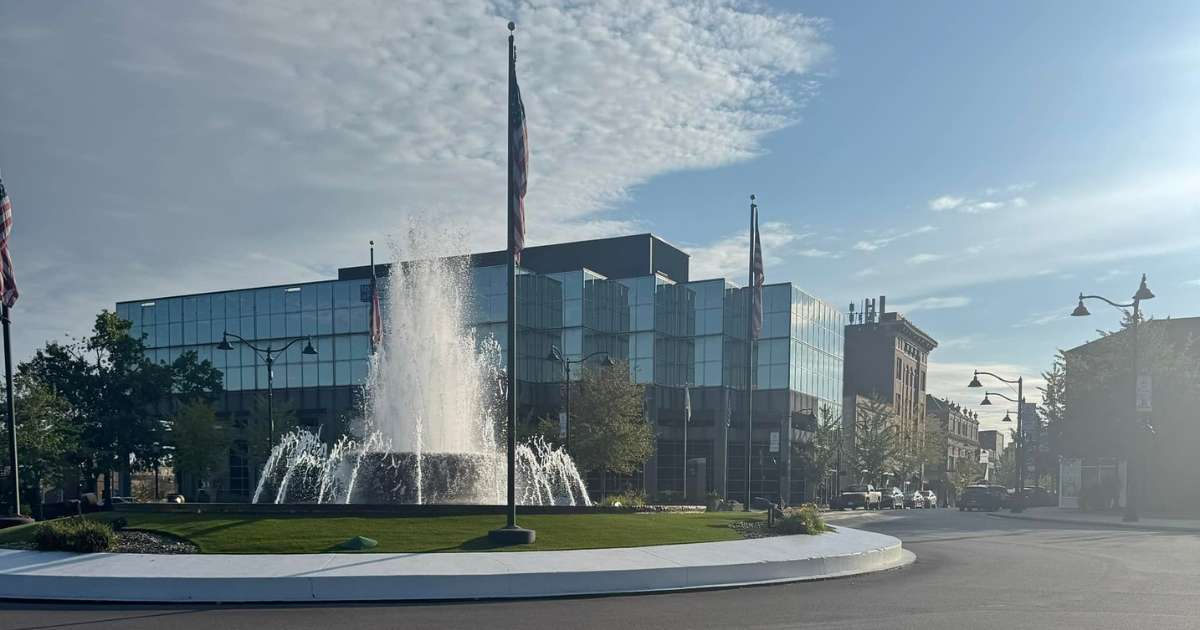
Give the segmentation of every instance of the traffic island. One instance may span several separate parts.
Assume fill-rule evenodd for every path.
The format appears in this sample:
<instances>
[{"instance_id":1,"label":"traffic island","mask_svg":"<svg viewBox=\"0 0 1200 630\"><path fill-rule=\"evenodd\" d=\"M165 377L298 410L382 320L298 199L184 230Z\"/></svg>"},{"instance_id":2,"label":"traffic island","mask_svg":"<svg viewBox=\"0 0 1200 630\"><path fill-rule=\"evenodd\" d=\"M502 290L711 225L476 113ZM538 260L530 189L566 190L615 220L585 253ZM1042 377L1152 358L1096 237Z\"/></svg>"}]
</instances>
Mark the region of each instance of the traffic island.
<instances>
[{"instance_id":1,"label":"traffic island","mask_svg":"<svg viewBox=\"0 0 1200 630\"><path fill-rule=\"evenodd\" d=\"M759 539L636 547L550 551L443 553L267 554L215 554L177 555L45 552L21 550L0 551L0 598L19 599L132 602L268 602L441 600L549 597L689 590L834 578L892 569L911 563L915 557L894 537L841 527L820 535L779 536Z\"/></svg>"}]
</instances>

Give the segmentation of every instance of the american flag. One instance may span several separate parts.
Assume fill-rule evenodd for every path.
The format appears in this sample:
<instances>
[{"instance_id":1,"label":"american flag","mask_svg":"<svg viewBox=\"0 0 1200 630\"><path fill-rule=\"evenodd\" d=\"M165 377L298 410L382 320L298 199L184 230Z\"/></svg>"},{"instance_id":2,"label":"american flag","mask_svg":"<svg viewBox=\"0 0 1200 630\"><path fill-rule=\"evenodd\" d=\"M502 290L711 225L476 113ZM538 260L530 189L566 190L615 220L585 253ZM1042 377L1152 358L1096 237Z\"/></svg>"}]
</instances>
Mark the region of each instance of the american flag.
<instances>
[{"instance_id":1,"label":"american flag","mask_svg":"<svg viewBox=\"0 0 1200 630\"><path fill-rule=\"evenodd\" d=\"M12 225L12 205L1 179L0 182L0 232L0 301L6 307L11 308L17 300L19 295L14 273L13 265L8 243Z\"/></svg>"},{"instance_id":2,"label":"american flag","mask_svg":"<svg viewBox=\"0 0 1200 630\"><path fill-rule=\"evenodd\" d=\"M509 224L511 232L509 236L509 249L516 265L520 264L525 242L525 212L523 200L527 189L528 165L529 153L525 113L516 77L515 62L515 48L511 48L509 75L510 82L509 125L509 183L510 199L508 200Z\"/></svg>"},{"instance_id":3,"label":"american flag","mask_svg":"<svg viewBox=\"0 0 1200 630\"><path fill-rule=\"evenodd\" d=\"M751 207L752 221L750 253L751 309L751 338L756 339L761 335L763 314L762 309L762 287L765 281L764 269L758 223L758 216L757 205L752 202Z\"/></svg>"}]
</instances>

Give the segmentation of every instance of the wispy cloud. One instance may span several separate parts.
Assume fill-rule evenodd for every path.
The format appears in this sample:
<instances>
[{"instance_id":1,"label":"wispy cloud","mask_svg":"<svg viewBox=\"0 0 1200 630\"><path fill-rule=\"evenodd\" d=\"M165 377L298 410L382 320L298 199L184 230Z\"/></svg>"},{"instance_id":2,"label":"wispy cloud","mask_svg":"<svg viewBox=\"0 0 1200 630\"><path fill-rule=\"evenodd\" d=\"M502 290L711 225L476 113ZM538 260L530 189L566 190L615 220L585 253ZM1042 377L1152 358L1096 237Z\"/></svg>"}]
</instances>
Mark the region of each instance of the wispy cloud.
<instances>
[{"instance_id":1,"label":"wispy cloud","mask_svg":"<svg viewBox=\"0 0 1200 630\"><path fill-rule=\"evenodd\" d=\"M965 198L945 195L929 200L929 207L931 210L940 211L953 210L959 208L967 201Z\"/></svg>"},{"instance_id":2,"label":"wispy cloud","mask_svg":"<svg viewBox=\"0 0 1200 630\"><path fill-rule=\"evenodd\" d=\"M861 251L874 251L884 247L898 240L905 239L910 237L935 231L937 228L931 225L924 225L920 227L912 230L892 234L887 236L866 240L859 240L853 247L854 250Z\"/></svg>"},{"instance_id":3,"label":"wispy cloud","mask_svg":"<svg viewBox=\"0 0 1200 630\"><path fill-rule=\"evenodd\" d=\"M1042 326L1056 322L1066 320L1070 318L1070 314L1076 305L1073 303L1068 305L1063 305L1052 309L1048 309L1032 313L1013 325L1013 327L1018 328L1034 326Z\"/></svg>"},{"instance_id":4,"label":"wispy cloud","mask_svg":"<svg viewBox=\"0 0 1200 630\"><path fill-rule=\"evenodd\" d=\"M928 297L913 302L901 304L894 307L897 312L908 313L920 311L960 308L967 306L971 303L970 298L963 296L948 296L946 297Z\"/></svg>"},{"instance_id":5,"label":"wispy cloud","mask_svg":"<svg viewBox=\"0 0 1200 630\"><path fill-rule=\"evenodd\" d=\"M947 211L955 211L968 214L975 214L993 211L1006 207L1019 208L1027 207L1029 203L1025 196L1016 195L1006 199L996 197L1024 191L1033 188L1032 182L1025 184L1014 184L1002 187L990 187L983 190L983 199L962 195L942 195L929 200L928 206L931 210L940 212Z\"/></svg>"},{"instance_id":6,"label":"wispy cloud","mask_svg":"<svg viewBox=\"0 0 1200 630\"><path fill-rule=\"evenodd\" d=\"M690 278L703 279L719 277L738 278L744 276L749 249L749 230L743 230L737 233L724 236L709 244L689 245L687 249L691 255ZM835 253L815 248L796 250L788 247L813 236L812 232L797 232L788 223L770 222L762 225L760 231L764 261L767 267L778 264L792 254L809 257L834 257Z\"/></svg>"},{"instance_id":7,"label":"wispy cloud","mask_svg":"<svg viewBox=\"0 0 1200 630\"><path fill-rule=\"evenodd\" d=\"M938 261L943 259L946 257L942 254L922 253L909 257L906 262L909 264L916 265L925 264Z\"/></svg>"}]
</instances>

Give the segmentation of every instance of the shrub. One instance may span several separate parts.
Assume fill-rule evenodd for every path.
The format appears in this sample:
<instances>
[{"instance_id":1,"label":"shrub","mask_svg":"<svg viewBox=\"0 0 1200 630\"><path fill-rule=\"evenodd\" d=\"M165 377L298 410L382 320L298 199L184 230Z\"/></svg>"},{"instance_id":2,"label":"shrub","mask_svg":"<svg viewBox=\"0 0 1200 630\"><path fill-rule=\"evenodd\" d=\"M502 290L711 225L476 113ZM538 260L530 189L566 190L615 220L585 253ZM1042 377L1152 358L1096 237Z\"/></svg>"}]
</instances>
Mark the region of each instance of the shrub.
<instances>
[{"instance_id":1,"label":"shrub","mask_svg":"<svg viewBox=\"0 0 1200 630\"><path fill-rule=\"evenodd\" d=\"M786 510L783 517L776 520L774 527L775 531L780 534L804 534L815 535L829 530L816 506L812 504L806 504L800 507Z\"/></svg>"},{"instance_id":2,"label":"shrub","mask_svg":"<svg viewBox=\"0 0 1200 630\"><path fill-rule=\"evenodd\" d=\"M112 527L106 523L80 517L69 517L46 522L39 525L34 535L34 541L37 549L45 551L70 551L88 553L106 551L115 545L116 537Z\"/></svg>"},{"instance_id":3,"label":"shrub","mask_svg":"<svg viewBox=\"0 0 1200 630\"><path fill-rule=\"evenodd\" d=\"M645 495L640 490L628 489L619 494L608 495L602 503L603 506L612 507L643 507L646 503Z\"/></svg>"}]
</instances>

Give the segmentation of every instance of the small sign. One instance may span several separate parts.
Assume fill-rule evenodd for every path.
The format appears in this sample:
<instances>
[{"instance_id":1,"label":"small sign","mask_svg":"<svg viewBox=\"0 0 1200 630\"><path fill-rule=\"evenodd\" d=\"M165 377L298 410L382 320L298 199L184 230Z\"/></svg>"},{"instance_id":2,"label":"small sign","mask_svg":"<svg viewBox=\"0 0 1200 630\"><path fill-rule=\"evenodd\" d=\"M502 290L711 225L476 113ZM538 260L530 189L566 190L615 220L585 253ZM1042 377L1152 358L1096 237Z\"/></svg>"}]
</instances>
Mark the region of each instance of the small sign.
<instances>
[{"instance_id":1,"label":"small sign","mask_svg":"<svg viewBox=\"0 0 1200 630\"><path fill-rule=\"evenodd\" d=\"M774 453L778 453L780 449L780 433L776 431L770 432L770 439L769 452Z\"/></svg>"},{"instance_id":2,"label":"small sign","mask_svg":"<svg viewBox=\"0 0 1200 630\"><path fill-rule=\"evenodd\" d=\"M988 450L984 450L980 449L979 462L981 464L988 464L990 460L989 461L989 456L990 452Z\"/></svg>"},{"instance_id":3,"label":"small sign","mask_svg":"<svg viewBox=\"0 0 1200 630\"><path fill-rule=\"evenodd\" d=\"M1139 374L1137 378L1136 391L1136 410L1139 412L1152 412L1152 378L1150 374Z\"/></svg>"},{"instance_id":4,"label":"small sign","mask_svg":"<svg viewBox=\"0 0 1200 630\"><path fill-rule=\"evenodd\" d=\"M567 430L567 414L564 412L559 412L559 437L565 439Z\"/></svg>"}]
</instances>

